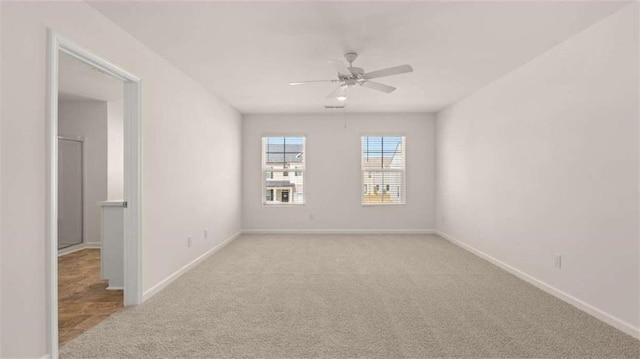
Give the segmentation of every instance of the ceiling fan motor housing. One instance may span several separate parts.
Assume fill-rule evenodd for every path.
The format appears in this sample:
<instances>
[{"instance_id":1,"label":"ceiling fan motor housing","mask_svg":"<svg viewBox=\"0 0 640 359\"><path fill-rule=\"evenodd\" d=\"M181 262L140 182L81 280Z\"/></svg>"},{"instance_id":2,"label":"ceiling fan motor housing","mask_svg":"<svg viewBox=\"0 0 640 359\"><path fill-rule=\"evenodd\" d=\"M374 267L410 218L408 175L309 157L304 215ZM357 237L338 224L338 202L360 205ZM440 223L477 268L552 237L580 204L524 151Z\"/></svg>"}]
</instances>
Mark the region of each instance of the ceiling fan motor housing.
<instances>
[{"instance_id":1,"label":"ceiling fan motor housing","mask_svg":"<svg viewBox=\"0 0 640 359\"><path fill-rule=\"evenodd\" d=\"M359 76L364 75L364 69L357 67L347 67L354 76Z\"/></svg>"}]
</instances>

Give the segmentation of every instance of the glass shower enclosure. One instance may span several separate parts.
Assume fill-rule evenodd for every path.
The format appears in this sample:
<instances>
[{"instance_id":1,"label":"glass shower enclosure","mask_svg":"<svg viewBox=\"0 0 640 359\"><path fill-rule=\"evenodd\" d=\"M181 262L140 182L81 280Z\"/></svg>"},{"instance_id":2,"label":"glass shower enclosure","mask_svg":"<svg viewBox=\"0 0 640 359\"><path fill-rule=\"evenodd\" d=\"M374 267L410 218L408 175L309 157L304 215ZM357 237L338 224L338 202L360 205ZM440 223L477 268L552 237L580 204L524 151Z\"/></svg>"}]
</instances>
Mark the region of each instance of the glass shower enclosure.
<instances>
[{"instance_id":1,"label":"glass shower enclosure","mask_svg":"<svg viewBox=\"0 0 640 359\"><path fill-rule=\"evenodd\" d=\"M83 243L83 180L84 176L83 161L83 151L84 143L82 139L59 137L58 142L58 250Z\"/></svg>"}]
</instances>

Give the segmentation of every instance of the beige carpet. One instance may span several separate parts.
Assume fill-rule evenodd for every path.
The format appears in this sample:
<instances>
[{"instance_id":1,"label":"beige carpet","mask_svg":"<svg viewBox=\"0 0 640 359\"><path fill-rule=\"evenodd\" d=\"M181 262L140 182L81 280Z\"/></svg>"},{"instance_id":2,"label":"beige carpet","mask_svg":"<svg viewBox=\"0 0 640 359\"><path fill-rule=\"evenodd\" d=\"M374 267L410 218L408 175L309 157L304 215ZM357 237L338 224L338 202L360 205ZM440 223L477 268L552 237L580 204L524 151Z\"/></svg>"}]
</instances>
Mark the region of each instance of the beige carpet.
<instances>
[{"instance_id":1,"label":"beige carpet","mask_svg":"<svg viewBox=\"0 0 640 359\"><path fill-rule=\"evenodd\" d=\"M327 235L243 235L141 306L123 310L61 348L62 358L368 358L638 358L640 353L638 341L574 308L436 236L422 235L359 235L349 236Z\"/></svg>"}]
</instances>

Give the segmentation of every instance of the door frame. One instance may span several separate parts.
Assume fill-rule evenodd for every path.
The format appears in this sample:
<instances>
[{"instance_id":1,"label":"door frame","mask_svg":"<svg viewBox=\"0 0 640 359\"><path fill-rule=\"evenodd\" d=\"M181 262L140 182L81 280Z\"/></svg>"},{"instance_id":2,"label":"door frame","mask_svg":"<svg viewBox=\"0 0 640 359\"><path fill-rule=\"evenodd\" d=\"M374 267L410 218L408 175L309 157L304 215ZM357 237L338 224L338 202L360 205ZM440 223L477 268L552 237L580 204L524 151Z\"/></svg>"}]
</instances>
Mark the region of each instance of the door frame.
<instances>
[{"instance_id":1,"label":"door frame","mask_svg":"<svg viewBox=\"0 0 640 359\"><path fill-rule=\"evenodd\" d=\"M124 145L124 199L127 203L124 213L124 306L136 305L142 303L142 272L141 247L142 235L141 231L142 211L142 130L141 97L142 79L126 71L103 58L88 51L51 29L47 29L47 56L46 131L45 141L46 161L46 192L45 255L47 335L47 347L50 357L54 359L58 357L58 289L57 246L57 172L58 158L57 147L58 125L58 106L59 52L62 51L124 82L124 108L123 113Z\"/></svg>"}]
</instances>

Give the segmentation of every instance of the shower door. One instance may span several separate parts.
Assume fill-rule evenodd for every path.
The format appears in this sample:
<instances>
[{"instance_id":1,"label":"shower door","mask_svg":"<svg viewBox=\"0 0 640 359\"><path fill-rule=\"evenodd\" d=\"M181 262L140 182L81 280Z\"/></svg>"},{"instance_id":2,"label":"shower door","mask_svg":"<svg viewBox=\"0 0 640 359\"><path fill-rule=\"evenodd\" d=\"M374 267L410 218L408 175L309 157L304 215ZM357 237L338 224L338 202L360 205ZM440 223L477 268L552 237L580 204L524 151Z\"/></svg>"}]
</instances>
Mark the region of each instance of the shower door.
<instances>
[{"instance_id":1,"label":"shower door","mask_svg":"<svg viewBox=\"0 0 640 359\"><path fill-rule=\"evenodd\" d=\"M59 249L82 243L83 241L83 142L80 140L60 138L58 140L58 249Z\"/></svg>"}]
</instances>

